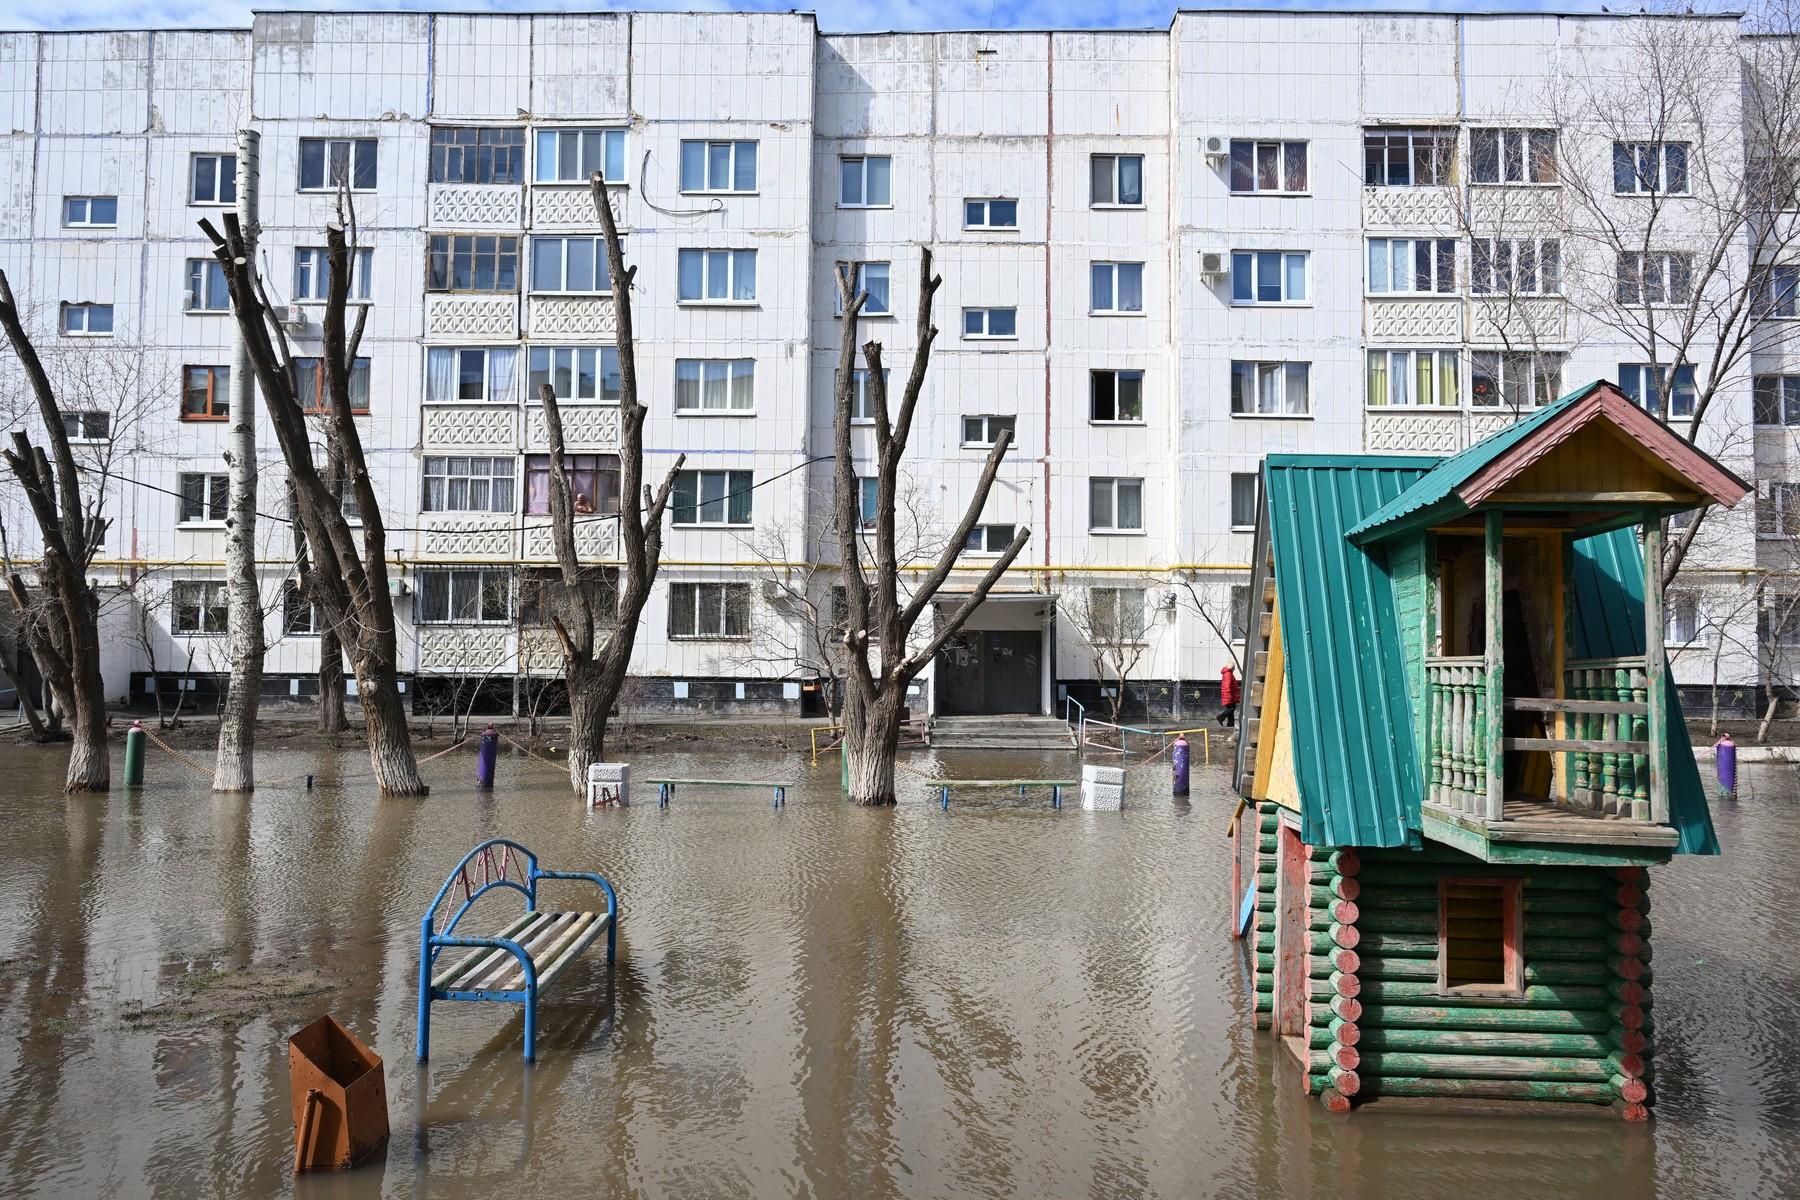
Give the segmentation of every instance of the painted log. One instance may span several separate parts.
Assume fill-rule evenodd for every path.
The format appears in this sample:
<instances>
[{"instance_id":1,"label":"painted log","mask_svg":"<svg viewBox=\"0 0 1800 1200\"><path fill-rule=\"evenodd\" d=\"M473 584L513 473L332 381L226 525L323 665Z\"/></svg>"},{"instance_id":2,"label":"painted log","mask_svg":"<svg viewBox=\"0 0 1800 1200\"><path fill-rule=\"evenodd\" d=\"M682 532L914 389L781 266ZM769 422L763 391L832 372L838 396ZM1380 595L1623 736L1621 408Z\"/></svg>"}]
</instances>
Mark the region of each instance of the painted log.
<instances>
[{"instance_id":1,"label":"painted log","mask_svg":"<svg viewBox=\"0 0 1800 1200\"><path fill-rule=\"evenodd\" d=\"M1355 949L1362 942L1362 934L1357 926L1338 923L1333 925L1327 932L1332 942L1346 949Z\"/></svg>"},{"instance_id":2,"label":"painted log","mask_svg":"<svg viewBox=\"0 0 1800 1200\"><path fill-rule=\"evenodd\" d=\"M1449 1028L1370 1028L1361 1031L1360 1049L1366 1052L1382 1050L1446 1053L1499 1054L1529 1056L1553 1056L1604 1059L1616 1049L1605 1035L1585 1033L1539 1033L1518 1031L1464 1030Z\"/></svg>"},{"instance_id":3,"label":"painted log","mask_svg":"<svg viewBox=\"0 0 1800 1200\"><path fill-rule=\"evenodd\" d=\"M1359 954L1353 950L1334 948L1330 953L1322 955L1312 955L1309 960L1309 974L1314 978L1326 978L1335 973L1354 974L1358 972L1362 964Z\"/></svg>"},{"instance_id":4,"label":"painted log","mask_svg":"<svg viewBox=\"0 0 1800 1200\"><path fill-rule=\"evenodd\" d=\"M1364 1005L1358 998L1344 996L1335 996L1330 998L1326 1006L1336 1018L1350 1022L1357 1022L1362 1019L1364 1012Z\"/></svg>"},{"instance_id":5,"label":"painted log","mask_svg":"<svg viewBox=\"0 0 1800 1200\"><path fill-rule=\"evenodd\" d=\"M1623 979L1648 983L1652 977L1652 969L1636 956L1627 957L1619 956L1606 959L1606 965L1614 974Z\"/></svg>"},{"instance_id":6,"label":"painted log","mask_svg":"<svg viewBox=\"0 0 1800 1200\"><path fill-rule=\"evenodd\" d=\"M1525 920L1525 936L1555 936L1585 938L1603 938L1615 929L1611 917L1628 910L1613 910L1612 914L1527 914ZM1366 933L1428 933L1436 937L1439 916L1434 908L1428 911L1406 911L1371 909L1356 922ZM1637 932L1648 937L1640 927Z\"/></svg>"},{"instance_id":7,"label":"painted log","mask_svg":"<svg viewBox=\"0 0 1800 1200\"><path fill-rule=\"evenodd\" d=\"M1613 979L1606 984L1606 990L1617 1000L1626 1005L1643 1005L1648 995L1643 984L1629 980Z\"/></svg>"},{"instance_id":8,"label":"painted log","mask_svg":"<svg viewBox=\"0 0 1800 1200\"><path fill-rule=\"evenodd\" d=\"M1359 1071L1343 1068L1332 1068L1326 1077L1332 1088L1345 1097L1354 1097L1361 1089L1362 1083Z\"/></svg>"},{"instance_id":9,"label":"painted log","mask_svg":"<svg viewBox=\"0 0 1800 1200\"><path fill-rule=\"evenodd\" d=\"M1647 1058L1653 1055L1653 1044L1651 1038L1641 1029L1613 1028L1607 1035L1610 1044L1626 1052L1635 1053Z\"/></svg>"},{"instance_id":10,"label":"painted log","mask_svg":"<svg viewBox=\"0 0 1800 1200\"><path fill-rule=\"evenodd\" d=\"M1335 1113L1348 1113L1351 1108L1351 1100L1334 1088L1327 1086L1319 1092L1321 1102L1328 1111Z\"/></svg>"},{"instance_id":11,"label":"painted log","mask_svg":"<svg viewBox=\"0 0 1800 1200\"><path fill-rule=\"evenodd\" d=\"M1309 928L1316 930L1328 930L1333 924L1352 925L1358 924L1361 914L1357 902L1345 900L1337 900L1321 908L1313 908L1309 915Z\"/></svg>"},{"instance_id":12,"label":"painted log","mask_svg":"<svg viewBox=\"0 0 1800 1200\"><path fill-rule=\"evenodd\" d=\"M1615 1076L1614 1068L1604 1059L1541 1056L1410 1052L1400 1051L1369 1051L1362 1056L1362 1071L1372 1078L1397 1077L1556 1080L1568 1080L1607 1083Z\"/></svg>"},{"instance_id":13,"label":"painted log","mask_svg":"<svg viewBox=\"0 0 1800 1200\"><path fill-rule=\"evenodd\" d=\"M1618 1076L1614 1076L1609 1081L1614 1094L1620 1099L1630 1103L1643 1104L1649 1097L1649 1087L1643 1080Z\"/></svg>"},{"instance_id":14,"label":"painted log","mask_svg":"<svg viewBox=\"0 0 1800 1200\"><path fill-rule=\"evenodd\" d=\"M1516 1080L1371 1076L1365 1083L1365 1096L1371 1098L1383 1096L1413 1096L1494 1100L1531 1100L1610 1104L1617 1098L1610 1084L1560 1080Z\"/></svg>"},{"instance_id":15,"label":"painted log","mask_svg":"<svg viewBox=\"0 0 1800 1200\"><path fill-rule=\"evenodd\" d=\"M1612 1004L1607 1010L1616 1024L1626 1030L1647 1028L1650 1018L1646 1005Z\"/></svg>"},{"instance_id":16,"label":"painted log","mask_svg":"<svg viewBox=\"0 0 1800 1200\"><path fill-rule=\"evenodd\" d=\"M1492 997L1440 995L1435 983L1408 981L1385 981L1371 980L1362 986L1361 997L1365 1004L1411 1004L1421 1002L1436 1006L1455 1008L1486 1008L1496 1004ZM1504 1002L1509 1008L1603 1009L1614 995L1608 988L1570 985L1539 985L1526 987L1523 997L1509 998ZM1615 985L1637 987L1614 980Z\"/></svg>"},{"instance_id":17,"label":"painted log","mask_svg":"<svg viewBox=\"0 0 1800 1200\"><path fill-rule=\"evenodd\" d=\"M1604 1010L1588 1009L1565 1010L1551 1009L1444 1007L1427 1004L1412 1005L1378 1004L1370 1002L1364 1006L1362 1023L1366 1030L1407 1028L1424 1029L1508 1030L1542 1032L1576 1032L1600 1035L1617 1027L1616 1019Z\"/></svg>"},{"instance_id":18,"label":"painted log","mask_svg":"<svg viewBox=\"0 0 1800 1200\"><path fill-rule=\"evenodd\" d=\"M1324 1049L1308 1050L1308 1069L1311 1074L1328 1074L1334 1070L1356 1071L1361 1061L1360 1052L1355 1048L1334 1045Z\"/></svg>"},{"instance_id":19,"label":"painted log","mask_svg":"<svg viewBox=\"0 0 1800 1200\"><path fill-rule=\"evenodd\" d=\"M1603 891L1618 887L1620 883L1588 869L1523 867L1506 864L1490 864L1465 857L1420 863L1374 860L1364 861L1357 877L1368 886L1430 886L1435 890L1438 879L1445 877L1522 879L1528 892L1542 888L1559 888Z\"/></svg>"},{"instance_id":20,"label":"painted log","mask_svg":"<svg viewBox=\"0 0 1800 1200\"><path fill-rule=\"evenodd\" d=\"M1362 867L1360 855L1353 849L1346 848L1333 851L1328 860L1331 869L1340 875L1349 876L1358 875Z\"/></svg>"},{"instance_id":21,"label":"painted log","mask_svg":"<svg viewBox=\"0 0 1800 1200\"><path fill-rule=\"evenodd\" d=\"M1606 1057L1615 1074L1626 1078L1637 1079L1646 1077L1649 1073L1648 1065L1642 1055L1615 1049Z\"/></svg>"},{"instance_id":22,"label":"painted log","mask_svg":"<svg viewBox=\"0 0 1800 1200\"><path fill-rule=\"evenodd\" d=\"M1363 1033L1361 1024L1333 1016L1328 1027L1330 1034L1340 1043L1347 1046L1356 1046L1361 1044Z\"/></svg>"}]
</instances>

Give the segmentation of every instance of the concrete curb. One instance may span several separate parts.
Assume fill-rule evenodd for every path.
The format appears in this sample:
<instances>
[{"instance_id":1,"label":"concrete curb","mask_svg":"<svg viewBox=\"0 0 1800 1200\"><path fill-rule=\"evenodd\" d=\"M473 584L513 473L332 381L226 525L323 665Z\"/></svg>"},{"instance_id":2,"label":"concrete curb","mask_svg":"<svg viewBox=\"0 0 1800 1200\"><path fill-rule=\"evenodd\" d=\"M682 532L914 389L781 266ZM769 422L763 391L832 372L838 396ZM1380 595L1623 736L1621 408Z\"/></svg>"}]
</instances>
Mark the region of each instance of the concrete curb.
<instances>
[{"instance_id":1,"label":"concrete curb","mask_svg":"<svg viewBox=\"0 0 1800 1200\"><path fill-rule=\"evenodd\" d=\"M1800 746L1770 746L1748 745L1740 743L1737 748L1737 760L1740 764L1750 763L1800 764ZM1709 745L1695 748L1696 761L1711 762L1716 758L1714 746Z\"/></svg>"}]
</instances>

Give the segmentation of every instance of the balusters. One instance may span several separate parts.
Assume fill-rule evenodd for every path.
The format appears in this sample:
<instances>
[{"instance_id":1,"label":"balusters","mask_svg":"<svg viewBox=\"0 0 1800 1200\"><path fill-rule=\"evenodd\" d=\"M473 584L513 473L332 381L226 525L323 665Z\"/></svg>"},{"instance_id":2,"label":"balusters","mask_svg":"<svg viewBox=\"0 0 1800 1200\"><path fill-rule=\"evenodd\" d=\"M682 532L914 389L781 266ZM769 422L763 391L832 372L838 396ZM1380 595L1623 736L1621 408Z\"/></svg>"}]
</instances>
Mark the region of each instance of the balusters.
<instances>
[{"instance_id":1,"label":"balusters","mask_svg":"<svg viewBox=\"0 0 1800 1200\"><path fill-rule=\"evenodd\" d=\"M1631 813L1636 820L1650 821L1651 813L1649 755L1633 755L1635 787ZM1647 674L1640 667L1631 670L1631 686L1627 694L1633 702L1647 704L1648 692ZM1647 741L1649 737L1648 716L1635 716L1624 722L1630 731L1630 740Z\"/></svg>"},{"instance_id":2,"label":"balusters","mask_svg":"<svg viewBox=\"0 0 1800 1200\"><path fill-rule=\"evenodd\" d=\"M1429 701L1428 726L1428 782L1426 794L1434 804L1445 805L1444 711L1445 707L1444 687L1441 668L1427 667Z\"/></svg>"}]
</instances>

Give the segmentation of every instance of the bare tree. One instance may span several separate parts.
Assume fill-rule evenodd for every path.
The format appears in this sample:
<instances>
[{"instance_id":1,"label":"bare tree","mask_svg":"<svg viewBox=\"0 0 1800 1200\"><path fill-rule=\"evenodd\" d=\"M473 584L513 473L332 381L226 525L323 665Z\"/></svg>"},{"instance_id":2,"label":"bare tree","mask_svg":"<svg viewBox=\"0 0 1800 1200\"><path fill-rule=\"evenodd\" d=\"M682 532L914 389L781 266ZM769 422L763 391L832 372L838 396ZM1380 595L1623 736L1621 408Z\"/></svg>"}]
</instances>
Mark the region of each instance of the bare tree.
<instances>
[{"instance_id":1,"label":"bare tree","mask_svg":"<svg viewBox=\"0 0 1800 1200\"><path fill-rule=\"evenodd\" d=\"M572 789L584 794L588 765L604 756L607 720L626 677L641 617L659 571L663 516L685 456L679 456L655 491L643 482L643 426L648 411L639 396L631 295L636 268L627 266L603 177L596 171L590 182L604 236L616 315L620 389L620 500L616 523L624 562L612 599L617 608L609 614L600 610L605 590L595 587L591 568L581 564L575 533L576 505L565 467L564 431L553 388L546 383L540 390L549 452L551 538L562 581L549 619L561 646L570 707L568 760Z\"/></svg>"},{"instance_id":2,"label":"bare tree","mask_svg":"<svg viewBox=\"0 0 1800 1200\"><path fill-rule=\"evenodd\" d=\"M17 656L17 647L27 639L26 624L39 618L36 605L21 606L16 603L9 608L0 609L0 673L14 692L21 712L33 733L34 741L45 742L55 739L60 733L45 721L27 687L23 665ZM4 519L0 517L0 573L10 580L15 573Z\"/></svg>"},{"instance_id":3,"label":"bare tree","mask_svg":"<svg viewBox=\"0 0 1800 1200\"><path fill-rule=\"evenodd\" d=\"M201 222L224 269L234 315L260 385L291 482L297 528L306 536L305 568L299 585L351 657L375 779L384 795L414 796L428 792L419 774L399 687L397 629L388 576L385 526L352 412L351 375L368 310L361 307L354 332L345 329L355 247L348 213L341 207L338 219L326 227L329 286L323 321L323 389L332 430L343 456L348 494L354 497L361 526L360 541L344 512L344 494L331 488L315 460L303 405L298 395L285 335L273 312L234 213L225 217L223 234L208 221Z\"/></svg>"},{"instance_id":4,"label":"bare tree","mask_svg":"<svg viewBox=\"0 0 1800 1200\"><path fill-rule=\"evenodd\" d=\"M1027 544L1029 530L1022 527L964 600L947 617L939 611L935 629L914 649L913 632L949 578L983 509L1013 435L1004 430L991 450L964 514L937 560L903 599L896 540L896 511L900 488L899 468L908 445L937 330L931 320L932 301L943 280L933 274L931 249L922 246L913 358L897 411L890 417L881 342L872 340L863 345L877 456L872 573L863 566L861 487L855 471L851 426L854 417L856 338L867 293L856 288L850 264L838 264L837 281L843 311L834 418L834 496L841 571L846 603L846 693L844 719L850 797L860 805L894 804L894 770L907 686L958 633Z\"/></svg>"},{"instance_id":5,"label":"bare tree","mask_svg":"<svg viewBox=\"0 0 1800 1200\"><path fill-rule=\"evenodd\" d=\"M23 488L38 529L42 555L37 576L48 601L39 620L27 622L28 646L57 704L71 717L73 742L64 785L68 792L106 792L110 786L110 766L98 623L101 604L97 586L86 574L101 547L109 521L87 502L54 386L23 323L5 272L0 272L0 323L26 377L51 450L48 455L19 428L12 433L13 447L4 452L9 466ZM33 607L22 576L13 571L6 582L16 608L23 614Z\"/></svg>"},{"instance_id":6,"label":"bare tree","mask_svg":"<svg viewBox=\"0 0 1800 1200\"><path fill-rule=\"evenodd\" d=\"M1109 707L1112 722L1118 723L1127 699L1130 683L1151 647L1146 578L1127 578L1121 585L1091 586L1058 599L1058 607L1072 628L1089 649L1096 674L1110 683Z\"/></svg>"}]
</instances>

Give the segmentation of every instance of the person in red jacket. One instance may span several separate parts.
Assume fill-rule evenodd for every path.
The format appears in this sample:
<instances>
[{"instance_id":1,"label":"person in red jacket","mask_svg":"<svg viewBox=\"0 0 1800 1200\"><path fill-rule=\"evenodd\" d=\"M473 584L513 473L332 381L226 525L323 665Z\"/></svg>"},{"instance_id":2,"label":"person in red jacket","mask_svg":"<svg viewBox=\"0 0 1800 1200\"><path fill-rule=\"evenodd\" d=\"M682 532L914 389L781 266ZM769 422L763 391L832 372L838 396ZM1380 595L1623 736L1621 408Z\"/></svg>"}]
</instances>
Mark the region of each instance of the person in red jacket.
<instances>
[{"instance_id":1,"label":"person in red jacket","mask_svg":"<svg viewBox=\"0 0 1800 1200\"><path fill-rule=\"evenodd\" d=\"M1232 665L1228 664L1221 669L1221 696L1222 710L1216 720L1225 727L1234 727L1239 700L1239 683Z\"/></svg>"}]
</instances>

